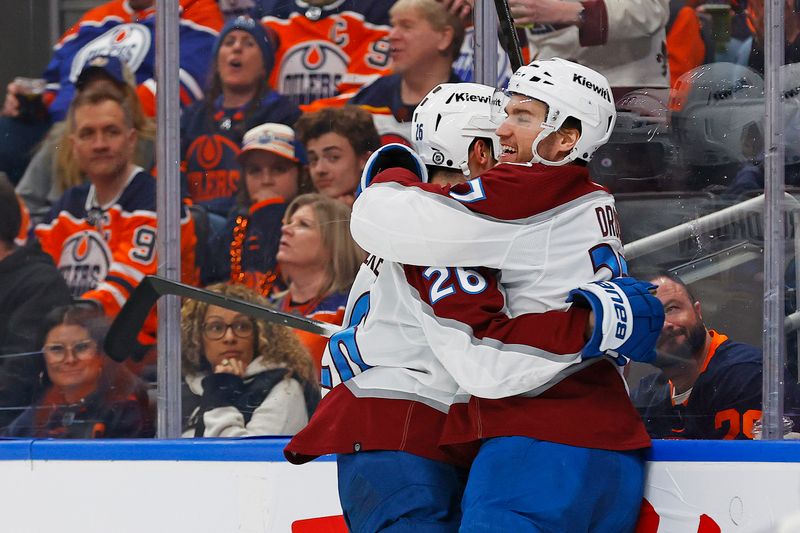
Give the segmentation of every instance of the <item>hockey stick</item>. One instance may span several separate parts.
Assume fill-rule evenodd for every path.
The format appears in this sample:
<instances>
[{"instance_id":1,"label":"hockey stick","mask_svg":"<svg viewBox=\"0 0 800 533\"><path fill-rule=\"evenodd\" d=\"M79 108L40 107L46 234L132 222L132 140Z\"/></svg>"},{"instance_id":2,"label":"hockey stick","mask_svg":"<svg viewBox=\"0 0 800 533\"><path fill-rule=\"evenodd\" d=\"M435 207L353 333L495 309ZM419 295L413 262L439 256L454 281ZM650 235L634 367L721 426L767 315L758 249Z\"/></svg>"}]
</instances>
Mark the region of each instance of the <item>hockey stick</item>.
<instances>
[{"instance_id":1,"label":"hockey stick","mask_svg":"<svg viewBox=\"0 0 800 533\"><path fill-rule=\"evenodd\" d=\"M115 361L123 361L129 357L139 361L150 348L138 342L138 335L152 307L162 295L175 295L196 300L246 314L254 318L316 334L328 338L341 329L339 326L302 317L191 286L157 276L146 276L133 292L124 305L112 324L104 344L105 352Z\"/></svg>"},{"instance_id":2,"label":"hockey stick","mask_svg":"<svg viewBox=\"0 0 800 533\"><path fill-rule=\"evenodd\" d=\"M499 22L500 30L500 40L501 44L508 54L513 73L523 65L522 56L520 50L520 44L509 7L507 0L494 0Z\"/></svg>"}]
</instances>

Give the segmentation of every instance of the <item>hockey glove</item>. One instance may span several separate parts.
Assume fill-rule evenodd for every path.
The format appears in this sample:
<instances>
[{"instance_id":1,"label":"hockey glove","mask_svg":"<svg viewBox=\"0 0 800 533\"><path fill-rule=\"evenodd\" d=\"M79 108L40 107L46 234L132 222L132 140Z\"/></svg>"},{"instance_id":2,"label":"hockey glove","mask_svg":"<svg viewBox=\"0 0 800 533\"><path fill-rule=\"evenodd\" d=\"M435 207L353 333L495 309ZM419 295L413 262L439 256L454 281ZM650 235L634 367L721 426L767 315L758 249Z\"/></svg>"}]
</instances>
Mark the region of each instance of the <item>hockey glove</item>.
<instances>
[{"instance_id":1,"label":"hockey glove","mask_svg":"<svg viewBox=\"0 0 800 533\"><path fill-rule=\"evenodd\" d=\"M387 168L401 167L409 170L419 177L421 182L428 183L428 177L427 170L425 165L417 153L407 146L397 143L392 143L383 146L371 154L362 173L359 185L356 192L356 197L371 184L375 176Z\"/></svg>"},{"instance_id":2,"label":"hockey glove","mask_svg":"<svg viewBox=\"0 0 800 533\"><path fill-rule=\"evenodd\" d=\"M590 307L595 314L595 325L591 338L581 351L584 359L605 355L614 359L618 365L623 366L631 360L639 362L649 362L655 359L655 346L664 322L664 312L662 304L650 291L657 286L650 283L627 277L621 277L610 280L588 283L570 291L567 301Z\"/></svg>"}]
</instances>

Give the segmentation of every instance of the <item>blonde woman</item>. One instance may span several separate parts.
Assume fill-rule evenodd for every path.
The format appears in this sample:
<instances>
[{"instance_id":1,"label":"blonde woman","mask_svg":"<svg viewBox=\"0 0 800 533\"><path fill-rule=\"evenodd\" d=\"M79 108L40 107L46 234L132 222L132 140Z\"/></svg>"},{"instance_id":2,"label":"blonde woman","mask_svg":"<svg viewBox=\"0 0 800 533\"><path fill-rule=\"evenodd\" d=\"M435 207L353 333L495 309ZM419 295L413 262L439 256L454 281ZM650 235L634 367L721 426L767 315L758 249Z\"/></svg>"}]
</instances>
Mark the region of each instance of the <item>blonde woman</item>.
<instances>
[{"instance_id":1,"label":"blonde woman","mask_svg":"<svg viewBox=\"0 0 800 533\"><path fill-rule=\"evenodd\" d=\"M292 435L305 426L318 402L320 393L311 361L306 351L289 330L224 308L190 300L185 303L182 310L182 362L185 384L183 397L184 437L238 437L258 435ZM212 291L260 305L268 305L261 296L243 285L218 284L207 287Z\"/></svg>"},{"instance_id":2,"label":"blonde woman","mask_svg":"<svg viewBox=\"0 0 800 533\"><path fill-rule=\"evenodd\" d=\"M281 274L288 287L287 291L276 300L276 304L281 310L336 324L342 324L348 293L365 254L352 239L349 229L350 214L351 210L346 204L317 193L300 195L289 205L284 216L281 238L276 256ZM301 341L308 349L318 370L326 342L324 338L306 332L296 332Z\"/></svg>"}]
</instances>

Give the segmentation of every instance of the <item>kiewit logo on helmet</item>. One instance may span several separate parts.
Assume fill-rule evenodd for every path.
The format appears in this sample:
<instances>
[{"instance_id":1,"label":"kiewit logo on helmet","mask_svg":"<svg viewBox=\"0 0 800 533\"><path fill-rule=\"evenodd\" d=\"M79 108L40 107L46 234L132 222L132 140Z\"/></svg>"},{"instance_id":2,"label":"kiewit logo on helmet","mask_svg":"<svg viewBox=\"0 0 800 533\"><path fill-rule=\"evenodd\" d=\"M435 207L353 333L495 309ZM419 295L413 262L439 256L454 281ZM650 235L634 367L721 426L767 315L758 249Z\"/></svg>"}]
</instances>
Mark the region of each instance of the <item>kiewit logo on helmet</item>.
<instances>
[{"instance_id":1,"label":"kiewit logo on helmet","mask_svg":"<svg viewBox=\"0 0 800 533\"><path fill-rule=\"evenodd\" d=\"M608 102L612 102L609 90L607 88L596 85L590 81L586 79L583 75L577 74L573 74L573 81L593 91L607 100Z\"/></svg>"},{"instance_id":2,"label":"kiewit logo on helmet","mask_svg":"<svg viewBox=\"0 0 800 533\"><path fill-rule=\"evenodd\" d=\"M446 100L446 104L450 104L454 99L456 103L457 102L471 102L490 103L491 98L488 96L483 96L472 94L465 92L461 92L459 93L454 93Z\"/></svg>"},{"instance_id":3,"label":"kiewit logo on helmet","mask_svg":"<svg viewBox=\"0 0 800 533\"><path fill-rule=\"evenodd\" d=\"M712 99L718 101L725 100L732 97L736 93L746 88L752 88L752 85L746 78L742 77L734 82L732 86L729 88L710 93L709 103Z\"/></svg>"}]
</instances>

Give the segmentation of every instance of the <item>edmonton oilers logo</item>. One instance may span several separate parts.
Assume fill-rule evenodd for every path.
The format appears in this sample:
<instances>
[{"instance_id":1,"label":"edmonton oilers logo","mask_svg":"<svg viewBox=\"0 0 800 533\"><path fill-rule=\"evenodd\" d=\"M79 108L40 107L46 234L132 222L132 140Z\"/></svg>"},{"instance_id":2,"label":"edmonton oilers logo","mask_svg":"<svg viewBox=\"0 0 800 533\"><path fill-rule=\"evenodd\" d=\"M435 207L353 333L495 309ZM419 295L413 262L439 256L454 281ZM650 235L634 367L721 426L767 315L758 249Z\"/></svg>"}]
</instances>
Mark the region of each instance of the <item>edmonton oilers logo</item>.
<instances>
[{"instance_id":1,"label":"edmonton oilers logo","mask_svg":"<svg viewBox=\"0 0 800 533\"><path fill-rule=\"evenodd\" d=\"M320 98L326 98L337 94L337 86L341 80L343 74L347 72L350 60L348 55L336 46L324 41L314 41L301 44L291 48L286 52L281 61L277 83L280 92L293 98L300 103L307 103Z\"/></svg>"},{"instance_id":2,"label":"edmonton oilers logo","mask_svg":"<svg viewBox=\"0 0 800 533\"><path fill-rule=\"evenodd\" d=\"M235 158L239 151L239 146L228 138L220 135L203 135L197 139L192 143L187 151L187 161L190 169L197 170L209 170L219 168L222 161L227 152L231 159Z\"/></svg>"},{"instance_id":3,"label":"edmonton oilers logo","mask_svg":"<svg viewBox=\"0 0 800 533\"><path fill-rule=\"evenodd\" d=\"M63 244L61 255L58 262L58 267L69 287L73 296L79 296L89 290L96 288L99 282L105 279L108 273L112 256L107 244L100 234L95 231L83 231L69 237Z\"/></svg>"},{"instance_id":4,"label":"edmonton oilers logo","mask_svg":"<svg viewBox=\"0 0 800 533\"><path fill-rule=\"evenodd\" d=\"M70 80L74 83L84 66L96 56L110 56L117 57L129 67L134 74L142 65L151 48L152 38L150 31L146 26L138 23L127 23L115 26L90 42L83 46L73 59L70 72Z\"/></svg>"}]
</instances>

